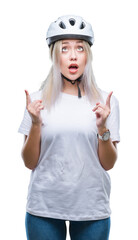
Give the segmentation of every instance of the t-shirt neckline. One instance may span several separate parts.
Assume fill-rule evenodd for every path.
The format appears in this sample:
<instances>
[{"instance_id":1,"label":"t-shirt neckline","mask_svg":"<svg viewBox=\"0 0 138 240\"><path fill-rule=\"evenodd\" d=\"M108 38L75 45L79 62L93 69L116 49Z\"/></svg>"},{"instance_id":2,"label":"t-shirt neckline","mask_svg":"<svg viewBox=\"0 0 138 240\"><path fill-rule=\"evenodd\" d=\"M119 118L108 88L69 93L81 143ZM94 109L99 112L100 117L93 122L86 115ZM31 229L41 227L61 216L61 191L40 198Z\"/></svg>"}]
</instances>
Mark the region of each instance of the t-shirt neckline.
<instances>
[{"instance_id":1,"label":"t-shirt neckline","mask_svg":"<svg viewBox=\"0 0 138 240\"><path fill-rule=\"evenodd\" d=\"M61 91L62 96L67 97L65 98L69 98L80 99L78 100L83 99L86 97L86 95L81 96L81 98L78 97L78 95L73 95L68 93L62 92Z\"/></svg>"}]
</instances>

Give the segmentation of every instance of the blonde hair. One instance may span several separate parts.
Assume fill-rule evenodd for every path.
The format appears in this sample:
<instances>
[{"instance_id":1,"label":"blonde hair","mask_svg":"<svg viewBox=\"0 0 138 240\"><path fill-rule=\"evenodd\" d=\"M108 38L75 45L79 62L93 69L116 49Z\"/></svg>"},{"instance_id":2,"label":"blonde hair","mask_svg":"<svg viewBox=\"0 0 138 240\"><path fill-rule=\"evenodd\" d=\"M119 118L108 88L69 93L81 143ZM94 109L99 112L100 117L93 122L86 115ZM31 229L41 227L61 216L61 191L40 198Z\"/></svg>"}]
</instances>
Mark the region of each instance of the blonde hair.
<instances>
[{"instance_id":1,"label":"blonde hair","mask_svg":"<svg viewBox=\"0 0 138 240\"><path fill-rule=\"evenodd\" d=\"M63 88L63 80L61 76L60 67L60 61L59 56L60 58L62 44L62 40L60 40L50 46L50 57L53 63L46 79L42 84L40 90L42 90L42 97L43 105L49 110L50 110L52 106L56 103ZM86 41L83 41L84 47L85 52L86 50L87 61L81 82L85 92L86 97L87 97L90 102L91 103L95 103L100 100L103 102L103 101L102 97L100 93L100 89L97 86L93 72L92 67L92 54L91 49L89 45Z\"/></svg>"}]
</instances>

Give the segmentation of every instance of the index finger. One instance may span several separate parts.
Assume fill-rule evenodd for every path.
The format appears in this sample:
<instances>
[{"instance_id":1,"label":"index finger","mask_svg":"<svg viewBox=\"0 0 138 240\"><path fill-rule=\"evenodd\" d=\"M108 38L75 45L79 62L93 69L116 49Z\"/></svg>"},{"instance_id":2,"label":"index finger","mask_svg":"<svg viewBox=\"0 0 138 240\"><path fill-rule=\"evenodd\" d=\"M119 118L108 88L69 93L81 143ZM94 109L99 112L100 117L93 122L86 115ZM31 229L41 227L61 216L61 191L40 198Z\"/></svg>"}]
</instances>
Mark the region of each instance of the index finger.
<instances>
[{"instance_id":1,"label":"index finger","mask_svg":"<svg viewBox=\"0 0 138 240\"><path fill-rule=\"evenodd\" d=\"M108 96L106 100L106 104L110 109L110 100L113 93L113 91L111 91Z\"/></svg>"},{"instance_id":2,"label":"index finger","mask_svg":"<svg viewBox=\"0 0 138 240\"><path fill-rule=\"evenodd\" d=\"M26 90L25 89L26 97L26 106L27 106L31 103L31 99L28 91Z\"/></svg>"}]
</instances>

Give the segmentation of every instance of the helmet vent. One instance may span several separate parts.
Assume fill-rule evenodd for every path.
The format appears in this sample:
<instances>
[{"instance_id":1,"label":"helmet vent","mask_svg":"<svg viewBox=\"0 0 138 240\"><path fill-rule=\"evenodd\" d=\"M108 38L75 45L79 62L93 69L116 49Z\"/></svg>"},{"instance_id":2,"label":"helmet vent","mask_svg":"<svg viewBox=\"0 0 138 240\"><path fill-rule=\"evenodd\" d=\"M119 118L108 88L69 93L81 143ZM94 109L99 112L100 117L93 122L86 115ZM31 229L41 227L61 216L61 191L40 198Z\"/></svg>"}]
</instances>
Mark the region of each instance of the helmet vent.
<instances>
[{"instance_id":1,"label":"helmet vent","mask_svg":"<svg viewBox=\"0 0 138 240\"><path fill-rule=\"evenodd\" d=\"M75 19L71 18L70 20L69 18L69 21L72 27L73 26L75 25Z\"/></svg>"},{"instance_id":2,"label":"helmet vent","mask_svg":"<svg viewBox=\"0 0 138 240\"><path fill-rule=\"evenodd\" d=\"M66 28L65 24L61 21L59 24L60 28L65 29L66 29Z\"/></svg>"},{"instance_id":3,"label":"helmet vent","mask_svg":"<svg viewBox=\"0 0 138 240\"><path fill-rule=\"evenodd\" d=\"M80 29L84 29L85 27L86 26L84 22L82 22L80 26Z\"/></svg>"}]
</instances>

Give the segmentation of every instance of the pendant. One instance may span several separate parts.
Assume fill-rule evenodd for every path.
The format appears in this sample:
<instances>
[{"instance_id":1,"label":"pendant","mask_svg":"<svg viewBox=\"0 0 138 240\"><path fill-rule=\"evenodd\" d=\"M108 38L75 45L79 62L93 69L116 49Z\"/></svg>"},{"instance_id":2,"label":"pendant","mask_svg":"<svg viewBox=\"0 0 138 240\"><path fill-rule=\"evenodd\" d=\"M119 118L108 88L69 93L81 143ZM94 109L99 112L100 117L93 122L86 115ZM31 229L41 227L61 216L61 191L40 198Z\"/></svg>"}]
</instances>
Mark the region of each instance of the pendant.
<instances>
[{"instance_id":1,"label":"pendant","mask_svg":"<svg viewBox=\"0 0 138 240\"><path fill-rule=\"evenodd\" d=\"M74 84L75 84L75 80L71 80L71 83Z\"/></svg>"}]
</instances>

